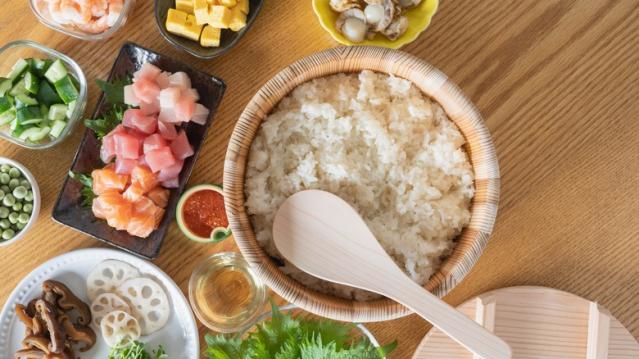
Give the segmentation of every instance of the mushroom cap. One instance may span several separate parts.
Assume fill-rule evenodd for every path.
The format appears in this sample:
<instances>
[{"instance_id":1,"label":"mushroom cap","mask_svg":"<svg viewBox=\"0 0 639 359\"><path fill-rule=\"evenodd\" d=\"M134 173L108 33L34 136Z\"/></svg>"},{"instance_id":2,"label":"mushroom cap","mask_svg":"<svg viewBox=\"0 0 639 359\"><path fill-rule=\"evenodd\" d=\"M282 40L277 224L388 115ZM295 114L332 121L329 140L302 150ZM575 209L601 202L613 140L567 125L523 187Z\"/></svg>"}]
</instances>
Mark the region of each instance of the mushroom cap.
<instances>
[{"instance_id":1,"label":"mushroom cap","mask_svg":"<svg viewBox=\"0 0 639 359\"><path fill-rule=\"evenodd\" d=\"M49 355L50 351L49 346L50 342L48 338L38 335L31 335L23 339L22 344L27 348L34 348L39 350Z\"/></svg>"},{"instance_id":2,"label":"mushroom cap","mask_svg":"<svg viewBox=\"0 0 639 359\"><path fill-rule=\"evenodd\" d=\"M50 339L49 350L53 353L61 353L64 349L64 343L65 341L64 334L57 320L56 309L47 302L45 300L39 299L35 305L37 311L46 325Z\"/></svg>"},{"instance_id":3,"label":"mushroom cap","mask_svg":"<svg viewBox=\"0 0 639 359\"><path fill-rule=\"evenodd\" d=\"M72 323L71 319L68 315L64 315L60 317L60 321L67 337L72 341L77 343L81 343L85 345L80 349L81 352L85 352L91 349L95 345L96 341L96 335L94 331L87 326L77 326Z\"/></svg>"},{"instance_id":4,"label":"mushroom cap","mask_svg":"<svg viewBox=\"0 0 639 359\"><path fill-rule=\"evenodd\" d=\"M361 5L359 0L330 0L329 4L331 8L335 11L340 12L340 13L354 8L361 9Z\"/></svg>"},{"instance_id":5,"label":"mushroom cap","mask_svg":"<svg viewBox=\"0 0 639 359\"><path fill-rule=\"evenodd\" d=\"M47 355L46 353L40 350L31 348L24 348L26 349L22 349L15 352L14 357L16 359L42 359L46 357Z\"/></svg>"},{"instance_id":6,"label":"mushroom cap","mask_svg":"<svg viewBox=\"0 0 639 359\"><path fill-rule=\"evenodd\" d=\"M62 310L66 312L74 310L77 310L79 316L77 320L79 324L88 325L91 323L91 314L89 306L81 300L64 284L54 280L47 280L42 284L42 288L45 293L52 292L58 296L57 303Z\"/></svg>"}]
</instances>

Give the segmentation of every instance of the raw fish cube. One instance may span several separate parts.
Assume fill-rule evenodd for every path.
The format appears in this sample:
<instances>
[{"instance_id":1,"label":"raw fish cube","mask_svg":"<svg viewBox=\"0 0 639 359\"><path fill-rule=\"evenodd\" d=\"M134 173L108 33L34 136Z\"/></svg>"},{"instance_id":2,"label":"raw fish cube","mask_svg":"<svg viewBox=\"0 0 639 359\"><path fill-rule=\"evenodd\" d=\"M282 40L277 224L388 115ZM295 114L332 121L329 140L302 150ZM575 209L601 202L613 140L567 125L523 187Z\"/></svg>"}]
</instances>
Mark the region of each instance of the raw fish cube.
<instances>
[{"instance_id":1,"label":"raw fish cube","mask_svg":"<svg viewBox=\"0 0 639 359\"><path fill-rule=\"evenodd\" d=\"M140 70L135 72L134 71L133 77L135 81L133 82L143 79L151 80L155 81L156 77L163 71L157 67L147 62L142 65Z\"/></svg>"},{"instance_id":2,"label":"raw fish cube","mask_svg":"<svg viewBox=\"0 0 639 359\"><path fill-rule=\"evenodd\" d=\"M183 160L193 155L194 153L193 149L188 139L184 130L181 130L178 135L176 139L172 141L170 146L172 151L176 158L176 159Z\"/></svg>"},{"instance_id":3,"label":"raw fish cube","mask_svg":"<svg viewBox=\"0 0 639 359\"><path fill-rule=\"evenodd\" d=\"M181 95L181 89L177 87L169 87L160 91L159 98L160 108L173 108L179 100Z\"/></svg>"},{"instance_id":4,"label":"raw fish cube","mask_svg":"<svg viewBox=\"0 0 639 359\"><path fill-rule=\"evenodd\" d=\"M125 112L123 118L123 125L129 128L137 130L145 134L149 134L154 133L157 129L157 119L153 116L149 116L145 114L143 110L137 109L130 109Z\"/></svg>"},{"instance_id":5,"label":"raw fish cube","mask_svg":"<svg viewBox=\"0 0 639 359\"><path fill-rule=\"evenodd\" d=\"M141 102L151 103L156 100L161 90L158 84L154 80L150 80L145 78L139 78L133 85L134 94L139 100Z\"/></svg>"},{"instance_id":6,"label":"raw fish cube","mask_svg":"<svg viewBox=\"0 0 639 359\"><path fill-rule=\"evenodd\" d=\"M116 154L118 158L129 159L138 159L140 155L141 143L139 139L132 135L128 133L116 133L114 137L116 148Z\"/></svg>"},{"instance_id":7,"label":"raw fish cube","mask_svg":"<svg viewBox=\"0 0 639 359\"><path fill-rule=\"evenodd\" d=\"M190 88L191 89L183 90L182 92L182 96L193 100L193 102L197 102L200 98L199 94L196 89Z\"/></svg>"},{"instance_id":8,"label":"raw fish cube","mask_svg":"<svg viewBox=\"0 0 639 359\"><path fill-rule=\"evenodd\" d=\"M169 180L161 182L161 185L165 188L178 188L179 186L179 180L176 176L176 178Z\"/></svg>"},{"instance_id":9,"label":"raw fish cube","mask_svg":"<svg viewBox=\"0 0 639 359\"><path fill-rule=\"evenodd\" d=\"M146 153L157 149L161 147L167 146L167 141L158 133L157 133L148 137L144 140L143 147L143 152Z\"/></svg>"},{"instance_id":10,"label":"raw fish cube","mask_svg":"<svg viewBox=\"0 0 639 359\"><path fill-rule=\"evenodd\" d=\"M191 88L191 81L187 74L183 72L177 72L169 76L170 86L178 87L182 89L187 89Z\"/></svg>"},{"instance_id":11,"label":"raw fish cube","mask_svg":"<svg viewBox=\"0 0 639 359\"><path fill-rule=\"evenodd\" d=\"M196 104L194 113L191 119L191 122L198 123L196 124L204 125L208 119L209 115L209 111L206 107L201 104L197 103L199 104Z\"/></svg>"},{"instance_id":12,"label":"raw fish cube","mask_svg":"<svg viewBox=\"0 0 639 359\"><path fill-rule=\"evenodd\" d=\"M132 183L124 192L123 194L123 198L127 200L127 201L134 202L140 199L144 195L144 191L140 185L136 183Z\"/></svg>"},{"instance_id":13,"label":"raw fish cube","mask_svg":"<svg viewBox=\"0 0 639 359\"><path fill-rule=\"evenodd\" d=\"M116 160L116 165L115 170L117 174L125 175L129 175L132 171L138 164L138 161L134 159L125 159L121 157L117 157Z\"/></svg>"},{"instance_id":14,"label":"raw fish cube","mask_svg":"<svg viewBox=\"0 0 639 359\"><path fill-rule=\"evenodd\" d=\"M170 84L170 80L169 79L170 73L165 71L162 72L162 73L157 76L156 81L157 83L160 87L162 89L168 88Z\"/></svg>"},{"instance_id":15,"label":"raw fish cube","mask_svg":"<svg viewBox=\"0 0 639 359\"><path fill-rule=\"evenodd\" d=\"M124 87L124 100L125 104L132 106L138 106L139 104L139 100L135 94L133 89L133 85L128 85Z\"/></svg>"},{"instance_id":16,"label":"raw fish cube","mask_svg":"<svg viewBox=\"0 0 639 359\"><path fill-rule=\"evenodd\" d=\"M173 179L174 178L178 177L183 167L183 160L179 160L173 165L165 168L160 171L157 177L157 179L161 182Z\"/></svg>"},{"instance_id":17,"label":"raw fish cube","mask_svg":"<svg viewBox=\"0 0 639 359\"><path fill-rule=\"evenodd\" d=\"M156 205L162 208L165 208L168 203L168 200L170 195L170 191L159 186L152 189L147 193L147 197L153 201Z\"/></svg>"},{"instance_id":18,"label":"raw fish cube","mask_svg":"<svg viewBox=\"0 0 639 359\"><path fill-rule=\"evenodd\" d=\"M163 147L158 149L151 151L145 154L145 159L148 165L153 172L158 172L163 169L174 165L177 161L169 147Z\"/></svg>"},{"instance_id":19,"label":"raw fish cube","mask_svg":"<svg viewBox=\"0 0 639 359\"><path fill-rule=\"evenodd\" d=\"M158 101L157 99L150 103L144 102L140 102L139 106L143 113L147 115L157 115L160 111L159 99Z\"/></svg>"},{"instance_id":20,"label":"raw fish cube","mask_svg":"<svg viewBox=\"0 0 639 359\"><path fill-rule=\"evenodd\" d=\"M131 174L131 180L132 184L137 184L141 189L143 194L146 194L150 190L157 186L159 181L155 174L152 172L148 166L144 166L138 165L133 170Z\"/></svg>"},{"instance_id":21,"label":"raw fish cube","mask_svg":"<svg viewBox=\"0 0 639 359\"><path fill-rule=\"evenodd\" d=\"M105 163L109 163L115 156L116 152L115 143L114 139L112 135L108 135L103 138L102 145L100 149L100 156L101 160Z\"/></svg>"},{"instance_id":22,"label":"raw fish cube","mask_svg":"<svg viewBox=\"0 0 639 359\"><path fill-rule=\"evenodd\" d=\"M176 117L175 115L175 111L174 107L162 107L158 116L158 120L161 122L170 123L174 123L178 122Z\"/></svg>"},{"instance_id":23,"label":"raw fish cube","mask_svg":"<svg viewBox=\"0 0 639 359\"><path fill-rule=\"evenodd\" d=\"M158 125L158 130L162 137L166 139L167 140L173 140L178 137L177 136L177 131L175 127L172 123L167 123L159 120Z\"/></svg>"},{"instance_id":24,"label":"raw fish cube","mask_svg":"<svg viewBox=\"0 0 639 359\"><path fill-rule=\"evenodd\" d=\"M183 96L178 102L175 107L175 116L178 122L189 122L191 119L195 111L195 103L193 99Z\"/></svg>"}]
</instances>

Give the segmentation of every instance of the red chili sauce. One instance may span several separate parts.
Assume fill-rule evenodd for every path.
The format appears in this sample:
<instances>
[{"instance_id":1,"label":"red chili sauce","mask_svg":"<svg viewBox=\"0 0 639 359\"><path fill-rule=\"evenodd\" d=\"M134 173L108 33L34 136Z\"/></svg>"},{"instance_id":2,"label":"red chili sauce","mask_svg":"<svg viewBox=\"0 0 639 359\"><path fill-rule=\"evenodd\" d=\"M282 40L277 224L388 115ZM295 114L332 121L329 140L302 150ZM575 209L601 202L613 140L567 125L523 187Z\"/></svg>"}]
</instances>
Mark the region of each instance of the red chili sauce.
<instances>
[{"instance_id":1,"label":"red chili sauce","mask_svg":"<svg viewBox=\"0 0 639 359\"><path fill-rule=\"evenodd\" d=\"M183 218L186 225L189 230L199 237L208 238L215 227L229 227L228 219L225 211L224 200L223 196L219 193L213 190L201 190L194 193L188 197L183 206Z\"/></svg>"}]
</instances>

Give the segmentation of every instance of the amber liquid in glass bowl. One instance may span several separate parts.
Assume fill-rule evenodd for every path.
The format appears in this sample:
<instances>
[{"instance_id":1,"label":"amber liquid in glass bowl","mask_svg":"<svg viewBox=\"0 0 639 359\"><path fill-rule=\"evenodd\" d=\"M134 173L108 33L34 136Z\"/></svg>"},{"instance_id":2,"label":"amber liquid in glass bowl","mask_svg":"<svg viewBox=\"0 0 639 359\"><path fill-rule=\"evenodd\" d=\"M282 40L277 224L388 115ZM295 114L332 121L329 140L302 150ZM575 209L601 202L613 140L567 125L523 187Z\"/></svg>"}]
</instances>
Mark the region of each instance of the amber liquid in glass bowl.
<instances>
[{"instance_id":1,"label":"amber liquid in glass bowl","mask_svg":"<svg viewBox=\"0 0 639 359\"><path fill-rule=\"evenodd\" d=\"M194 311L199 320L208 327L213 330L226 333L236 332L242 330L253 323L254 319L262 312L266 297L265 287L257 280L244 260L238 253L219 253L208 258L194 271L189 284L189 298Z\"/></svg>"}]
</instances>

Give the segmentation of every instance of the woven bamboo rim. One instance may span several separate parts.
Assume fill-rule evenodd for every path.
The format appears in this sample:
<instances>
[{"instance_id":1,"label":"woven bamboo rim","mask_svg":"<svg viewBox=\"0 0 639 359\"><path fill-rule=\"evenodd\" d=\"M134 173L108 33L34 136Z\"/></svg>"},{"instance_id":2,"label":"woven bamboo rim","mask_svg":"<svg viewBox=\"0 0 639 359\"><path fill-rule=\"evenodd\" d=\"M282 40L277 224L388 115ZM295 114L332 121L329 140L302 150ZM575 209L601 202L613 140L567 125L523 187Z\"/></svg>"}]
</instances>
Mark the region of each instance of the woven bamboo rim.
<instances>
[{"instance_id":1,"label":"woven bamboo rim","mask_svg":"<svg viewBox=\"0 0 639 359\"><path fill-rule=\"evenodd\" d=\"M257 242L245 208L244 178L248 154L253 140L263 119L280 101L297 86L311 79L338 73L358 72L365 69L390 74L410 80L426 94L441 104L451 120L455 122L467 140L466 146L476 177L476 191L471 210L471 224L460 234L455 250L443 263L441 269L431 277L424 287L440 297L445 295L462 280L479 258L488 241L497 213L500 183L498 162L490 135L479 112L455 84L440 71L418 58L400 51L374 47L353 46L336 48L320 52L300 60L287 67L264 85L251 100L237 122L228 146L225 161L223 180L227 214L238 247L259 278L283 298L312 313L337 320L356 322L365 322L391 320L411 313L408 309L388 299L382 299L366 302L347 300L319 293L306 287L281 272L276 263L262 249Z\"/></svg>"}]
</instances>

